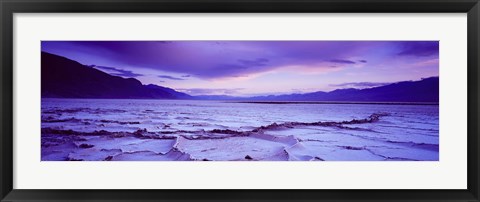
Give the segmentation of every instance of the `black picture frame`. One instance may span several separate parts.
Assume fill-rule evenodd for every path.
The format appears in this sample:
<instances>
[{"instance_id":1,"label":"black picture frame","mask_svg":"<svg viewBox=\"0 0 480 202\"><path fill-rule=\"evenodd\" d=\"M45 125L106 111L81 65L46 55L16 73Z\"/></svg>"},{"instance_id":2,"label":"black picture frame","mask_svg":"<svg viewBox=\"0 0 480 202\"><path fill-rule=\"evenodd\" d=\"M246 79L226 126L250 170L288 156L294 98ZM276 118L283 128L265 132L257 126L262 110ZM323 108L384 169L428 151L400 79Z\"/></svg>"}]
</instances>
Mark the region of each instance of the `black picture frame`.
<instances>
[{"instance_id":1,"label":"black picture frame","mask_svg":"<svg viewBox=\"0 0 480 202\"><path fill-rule=\"evenodd\" d=\"M479 18L480 6L478 0L344 0L234 0L228 1L212 0L85 0L0 0L1 18L1 47L0 62L1 85L0 92L1 99L0 112L1 121L0 148L0 195L1 201L152 201L322 201L451 201L479 201L479 132L478 128L479 122L478 94L479 76ZM227 12L244 13L264 12L269 13L314 13L318 12L337 13L446 13L467 13L468 19L468 152L468 188L464 190L359 190L201 190L35 190L13 189L13 116L13 108L15 104L13 98L13 14L18 13L84 13L136 13L151 12L186 13L223 13Z\"/></svg>"}]
</instances>

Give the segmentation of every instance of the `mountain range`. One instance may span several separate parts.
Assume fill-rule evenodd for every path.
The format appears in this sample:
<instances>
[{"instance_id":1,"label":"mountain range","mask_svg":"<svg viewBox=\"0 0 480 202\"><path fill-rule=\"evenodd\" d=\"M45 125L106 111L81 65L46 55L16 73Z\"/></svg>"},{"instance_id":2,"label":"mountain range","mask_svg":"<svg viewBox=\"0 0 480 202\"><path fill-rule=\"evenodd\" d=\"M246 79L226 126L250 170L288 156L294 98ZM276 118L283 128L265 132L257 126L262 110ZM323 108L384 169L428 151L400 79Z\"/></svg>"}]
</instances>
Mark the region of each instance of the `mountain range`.
<instances>
[{"instance_id":1,"label":"mountain range","mask_svg":"<svg viewBox=\"0 0 480 202\"><path fill-rule=\"evenodd\" d=\"M251 100L285 101L346 101L369 102L439 102L439 77L431 77L429 78L425 78L419 81L406 81L394 83L378 87L363 89L356 89L352 88L344 89L339 89L329 92L324 92L320 91L316 92L301 94L293 94L273 96L263 96L248 98Z\"/></svg>"},{"instance_id":2,"label":"mountain range","mask_svg":"<svg viewBox=\"0 0 480 202\"><path fill-rule=\"evenodd\" d=\"M65 98L117 98L146 99L193 99L190 95L176 91L172 89L151 84L149 85L143 85L139 80L132 78L124 78L117 76L113 76L89 66L83 65L75 61L53 54L42 52L41 59L41 91L42 97Z\"/></svg>"},{"instance_id":3,"label":"mountain range","mask_svg":"<svg viewBox=\"0 0 480 202\"><path fill-rule=\"evenodd\" d=\"M406 81L394 83L378 87L363 89L338 89L333 91L327 92L320 91L308 93L246 97L236 97L224 95L215 95L193 96L165 87L152 84L144 85L139 80L132 78L125 78L111 75L94 68L64 57L45 52L41 52L41 93L43 98L86 98L141 99L187 99L210 100L238 100L261 101L322 101L375 102L439 102L439 77L435 77L425 78L419 81Z\"/></svg>"}]
</instances>

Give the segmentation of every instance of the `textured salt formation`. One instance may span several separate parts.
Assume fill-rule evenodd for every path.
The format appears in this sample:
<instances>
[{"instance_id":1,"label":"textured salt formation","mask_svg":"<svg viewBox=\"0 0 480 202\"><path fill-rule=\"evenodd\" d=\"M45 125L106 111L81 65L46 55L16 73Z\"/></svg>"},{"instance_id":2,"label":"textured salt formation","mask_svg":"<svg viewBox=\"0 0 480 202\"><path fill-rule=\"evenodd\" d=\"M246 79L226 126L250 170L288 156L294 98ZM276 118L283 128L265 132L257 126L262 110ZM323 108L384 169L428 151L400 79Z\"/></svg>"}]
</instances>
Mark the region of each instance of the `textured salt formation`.
<instances>
[{"instance_id":1,"label":"textured salt formation","mask_svg":"<svg viewBox=\"0 0 480 202\"><path fill-rule=\"evenodd\" d=\"M347 105L297 105L293 104L271 105L236 103L184 101L102 100L74 100L70 102L53 100L42 101L42 161L73 160L96 161L179 161L194 160L207 161L242 160L285 161L361 161L394 160L438 160L438 106Z\"/></svg>"}]
</instances>

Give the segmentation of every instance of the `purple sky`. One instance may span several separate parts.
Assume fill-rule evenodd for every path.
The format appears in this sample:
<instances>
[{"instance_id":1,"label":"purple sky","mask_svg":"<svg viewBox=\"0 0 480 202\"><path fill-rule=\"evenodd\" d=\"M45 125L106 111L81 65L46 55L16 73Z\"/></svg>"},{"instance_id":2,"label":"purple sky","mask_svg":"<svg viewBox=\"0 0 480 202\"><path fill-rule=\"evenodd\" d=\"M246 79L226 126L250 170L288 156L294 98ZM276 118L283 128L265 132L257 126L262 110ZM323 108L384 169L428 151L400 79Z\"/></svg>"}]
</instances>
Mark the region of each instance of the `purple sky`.
<instances>
[{"instance_id":1,"label":"purple sky","mask_svg":"<svg viewBox=\"0 0 480 202\"><path fill-rule=\"evenodd\" d=\"M418 80L424 77L439 76L439 41L42 41L42 51L60 55L93 67L116 76L133 77L145 84L155 84L168 87L194 95L206 94L245 96L271 94L300 93L318 91L328 91L340 88L367 88L405 80Z\"/></svg>"}]
</instances>

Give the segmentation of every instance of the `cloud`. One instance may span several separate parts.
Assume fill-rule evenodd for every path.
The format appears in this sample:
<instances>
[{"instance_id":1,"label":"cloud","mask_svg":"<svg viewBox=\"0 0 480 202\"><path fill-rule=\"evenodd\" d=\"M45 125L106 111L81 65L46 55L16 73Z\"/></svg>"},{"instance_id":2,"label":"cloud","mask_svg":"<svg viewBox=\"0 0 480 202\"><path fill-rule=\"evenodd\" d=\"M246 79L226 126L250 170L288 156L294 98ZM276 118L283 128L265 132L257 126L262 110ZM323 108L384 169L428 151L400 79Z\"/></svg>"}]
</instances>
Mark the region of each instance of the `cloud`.
<instances>
[{"instance_id":1,"label":"cloud","mask_svg":"<svg viewBox=\"0 0 480 202\"><path fill-rule=\"evenodd\" d=\"M158 75L159 78L162 78L172 80L184 80L186 79L171 76L165 75Z\"/></svg>"},{"instance_id":2,"label":"cloud","mask_svg":"<svg viewBox=\"0 0 480 202\"><path fill-rule=\"evenodd\" d=\"M362 88L366 88L382 86L387 85L392 83L380 82L348 82L350 83L332 84L329 86L340 87L351 87Z\"/></svg>"},{"instance_id":3,"label":"cloud","mask_svg":"<svg viewBox=\"0 0 480 202\"><path fill-rule=\"evenodd\" d=\"M248 67L262 66L266 66L268 61L270 60L263 58L258 58L253 60L239 59L238 61L245 66Z\"/></svg>"},{"instance_id":4,"label":"cloud","mask_svg":"<svg viewBox=\"0 0 480 202\"><path fill-rule=\"evenodd\" d=\"M435 59L426 60L422 60L412 64L413 67L425 67L434 66L438 66L439 62L439 59L437 58L433 58Z\"/></svg>"},{"instance_id":5,"label":"cloud","mask_svg":"<svg viewBox=\"0 0 480 202\"><path fill-rule=\"evenodd\" d=\"M413 56L422 57L434 55L438 55L439 49L439 43L435 41L422 42L416 41L412 41L410 42L406 42L402 43L401 50L398 54L398 55L407 56Z\"/></svg>"},{"instance_id":6,"label":"cloud","mask_svg":"<svg viewBox=\"0 0 480 202\"><path fill-rule=\"evenodd\" d=\"M335 66L341 68L372 60L378 63L385 61L391 63L392 59L401 55L408 55L421 56L438 54L438 42L424 41L172 41L57 41L42 41L42 51L61 55L85 64L99 64L146 69L163 72L170 72L175 75L187 75L202 79L215 79L230 78L236 76L246 76L266 72L285 67L307 67L319 71ZM361 58L361 60L351 60L351 58ZM188 78L182 76L178 78Z\"/></svg>"},{"instance_id":7,"label":"cloud","mask_svg":"<svg viewBox=\"0 0 480 202\"><path fill-rule=\"evenodd\" d=\"M334 63L347 64L356 64L354 61L342 59L332 59L327 61Z\"/></svg>"},{"instance_id":8,"label":"cloud","mask_svg":"<svg viewBox=\"0 0 480 202\"><path fill-rule=\"evenodd\" d=\"M190 75L183 75L181 77L187 78L192 76Z\"/></svg>"},{"instance_id":9,"label":"cloud","mask_svg":"<svg viewBox=\"0 0 480 202\"><path fill-rule=\"evenodd\" d=\"M130 67L138 67L190 75L205 79L226 78L234 76L242 76L266 71L285 66L307 66L315 68L323 68L312 65L336 58L347 58L359 52L375 43L361 41L357 42L319 41L176 41L172 43L149 41L42 41L42 50L59 53L60 48L64 54L75 60L82 59L78 62L87 61L97 61L108 64L112 63L124 65ZM334 59L333 62L346 63L351 63L352 61Z\"/></svg>"},{"instance_id":10,"label":"cloud","mask_svg":"<svg viewBox=\"0 0 480 202\"><path fill-rule=\"evenodd\" d=\"M224 88L216 88L218 89L210 88L179 88L181 89L176 89L176 90L192 95L234 95L240 93L238 92L245 89L243 88L228 88L230 89Z\"/></svg>"},{"instance_id":11,"label":"cloud","mask_svg":"<svg viewBox=\"0 0 480 202\"><path fill-rule=\"evenodd\" d=\"M145 76L142 74L133 73L132 71L120 69L112 67L101 66L91 65L89 66L91 67L102 70L106 70L110 72L109 74L117 76L126 77L130 77L128 78L134 77Z\"/></svg>"}]
</instances>

